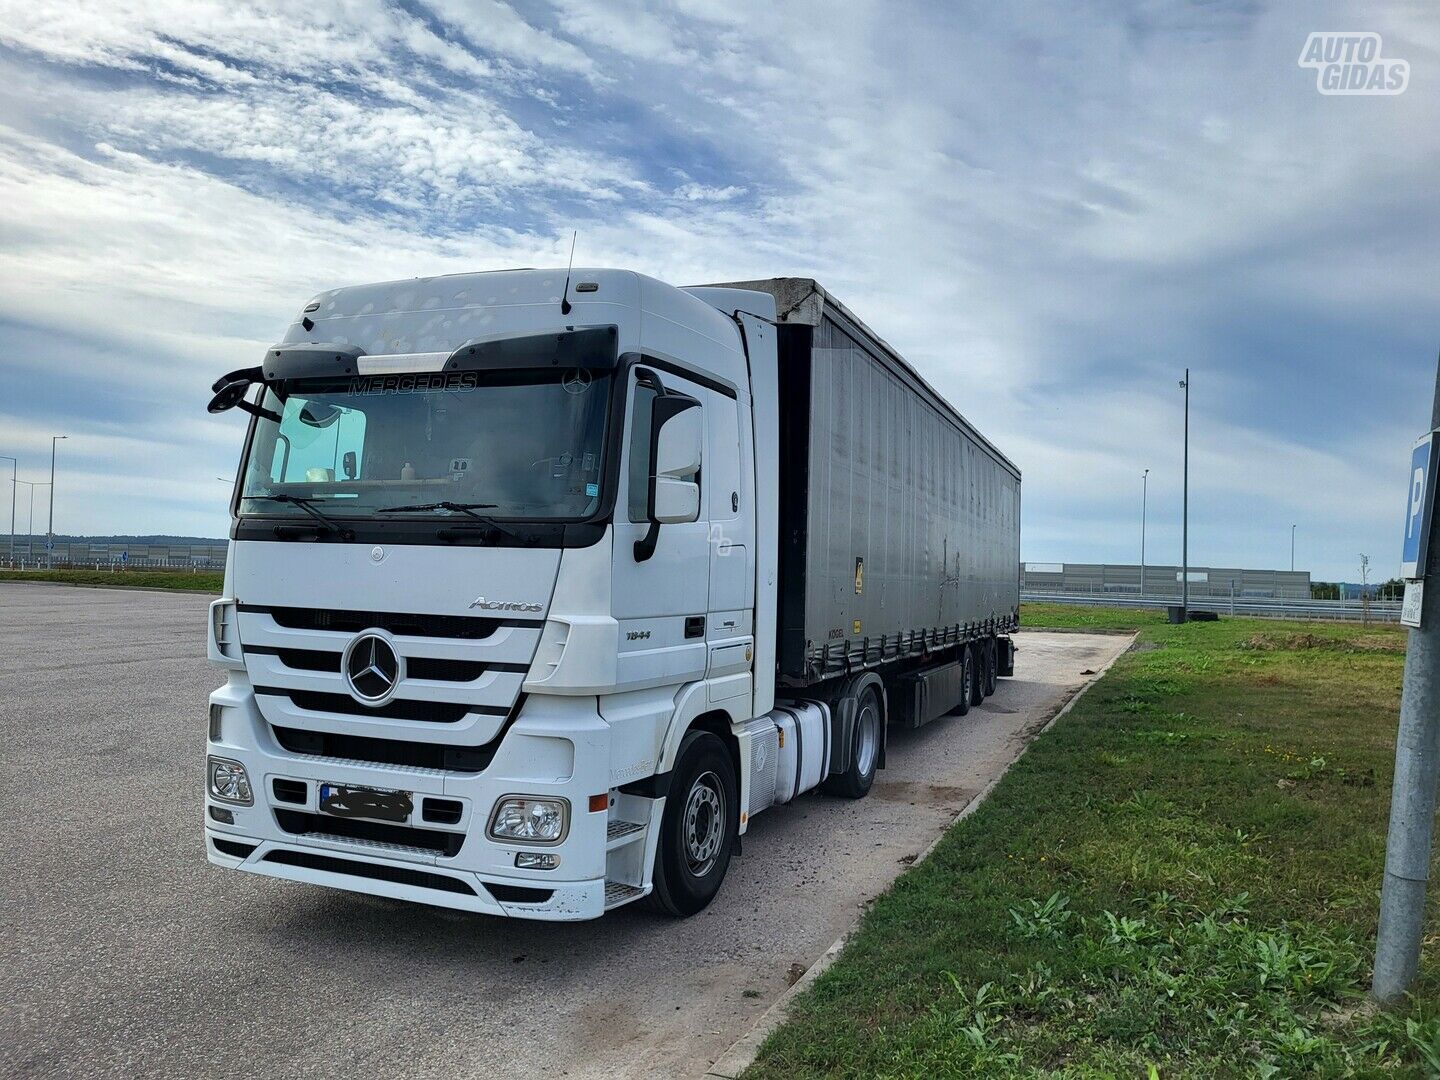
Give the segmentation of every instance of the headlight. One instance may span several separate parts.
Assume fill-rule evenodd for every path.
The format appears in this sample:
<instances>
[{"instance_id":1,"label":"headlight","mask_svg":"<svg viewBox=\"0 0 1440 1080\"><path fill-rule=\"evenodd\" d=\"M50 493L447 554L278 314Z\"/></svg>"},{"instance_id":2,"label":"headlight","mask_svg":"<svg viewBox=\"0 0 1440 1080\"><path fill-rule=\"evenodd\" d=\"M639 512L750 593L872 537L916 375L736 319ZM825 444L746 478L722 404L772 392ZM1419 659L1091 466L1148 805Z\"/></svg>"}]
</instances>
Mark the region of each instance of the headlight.
<instances>
[{"instance_id":1,"label":"headlight","mask_svg":"<svg viewBox=\"0 0 1440 1080\"><path fill-rule=\"evenodd\" d=\"M505 841L523 841L531 843L557 843L564 839L568 826L568 802L563 799L520 797L505 797L498 802L487 831L490 838Z\"/></svg>"},{"instance_id":2,"label":"headlight","mask_svg":"<svg viewBox=\"0 0 1440 1080\"><path fill-rule=\"evenodd\" d=\"M209 757L207 761L208 771L208 785L211 796L222 801L248 806L253 804L253 797L248 775L244 766L238 762L223 758Z\"/></svg>"}]
</instances>

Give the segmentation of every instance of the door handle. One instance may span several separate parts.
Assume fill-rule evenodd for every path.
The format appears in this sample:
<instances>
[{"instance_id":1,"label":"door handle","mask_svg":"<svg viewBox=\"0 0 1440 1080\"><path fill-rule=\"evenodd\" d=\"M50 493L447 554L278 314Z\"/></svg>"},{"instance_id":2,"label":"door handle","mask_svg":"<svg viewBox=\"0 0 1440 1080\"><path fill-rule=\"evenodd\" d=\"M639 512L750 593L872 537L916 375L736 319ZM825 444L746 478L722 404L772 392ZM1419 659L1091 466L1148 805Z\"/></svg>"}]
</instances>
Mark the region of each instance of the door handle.
<instances>
[{"instance_id":1,"label":"door handle","mask_svg":"<svg viewBox=\"0 0 1440 1080\"><path fill-rule=\"evenodd\" d=\"M685 619L684 635L686 639L704 636L705 631L705 616L692 616Z\"/></svg>"}]
</instances>

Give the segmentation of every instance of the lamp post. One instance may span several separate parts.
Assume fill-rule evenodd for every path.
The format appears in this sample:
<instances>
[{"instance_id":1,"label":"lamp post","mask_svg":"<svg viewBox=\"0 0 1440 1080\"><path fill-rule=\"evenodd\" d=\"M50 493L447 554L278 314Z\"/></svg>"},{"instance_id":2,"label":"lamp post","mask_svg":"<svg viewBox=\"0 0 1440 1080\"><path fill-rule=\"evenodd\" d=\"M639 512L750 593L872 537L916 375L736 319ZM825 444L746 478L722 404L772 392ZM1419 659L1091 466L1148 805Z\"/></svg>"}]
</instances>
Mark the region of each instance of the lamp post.
<instances>
[{"instance_id":1,"label":"lamp post","mask_svg":"<svg viewBox=\"0 0 1440 1080\"><path fill-rule=\"evenodd\" d=\"M1295 568L1295 547L1296 525L1292 523L1291 532L1290 570L1293 572Z\"/></svg>"},{"instance_id":2,"label":"lamp post","mask_svg":"<svg viewBox=\"0 0 1440 1080\"><path fill-rule=\"evenodd\" d=\"M27 521L27 534L26 555L27 559L33 556L33 510L34 488L41 486L50 486L43 483L15 480L17 485L23 484L30 488L29 507Z\"/></svg>"},{"instance_id":3,"label":"lamp post","mask_svg":"<svg viewBox=\"0 0 1440 1080\"><path fill-rule=\"evenodd\" d=\"M0 454L0 459L12 461L12 500L8 556L12 561L14 557L16 510L16 497L18 485L17 476L18 463L15 457Z\"/></svg>"},{"instance_id":4,"label":"lamp post","mask_svg":"<svg viewBox=\"0 0 1440 1080\"><path fill-rule=\"evenodd\" d=\"M1140 567L1140 595L1143 599L1145 592L1145 548L1146 514L1148 495L1148 474L1149 470L1147 467L1142 475L1142 521Z\"/></svg>"},{"instance_id":5,"label":"lamp post","mask_svg":"<svg viewBox=\"0 0 1440 1080\"><path fill-rule=\"evenodd\" d=\"M1188 366L1185 370L1185 377L1179 384L1185 393L1184 410L1184 445L1183 468L1182 525L1182 590L1181 621L1188 621L1188 586L1189 582L1188 567L1188 442L1190 383L1190 376Z\"/></svg>"},{"instance_id":6,"label":"lamp post","mask_svg":"<svg viewBox=\"0 0 1440 1080\"><path fill-rule=\"evenodd\" d=\"M52 452L51 479L49 485L49 511L47 517L47 563L53 568L53 520L54 486L56 455L56 447L59 440L68 439L65 435L52 436Z\"/></svg>"}]
</instances>

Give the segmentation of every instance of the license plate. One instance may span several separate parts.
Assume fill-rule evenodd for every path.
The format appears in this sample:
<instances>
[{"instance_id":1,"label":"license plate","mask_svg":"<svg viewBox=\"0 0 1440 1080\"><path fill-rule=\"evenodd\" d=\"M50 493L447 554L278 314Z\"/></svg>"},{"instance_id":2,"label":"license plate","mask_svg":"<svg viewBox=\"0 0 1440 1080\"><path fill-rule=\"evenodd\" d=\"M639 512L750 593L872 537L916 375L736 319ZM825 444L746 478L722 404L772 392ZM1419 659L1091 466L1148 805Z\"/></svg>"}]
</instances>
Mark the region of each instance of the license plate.
<instances>
[{"instance_id":1,"label":"license plate","mask_svg":"<svg viewBox=\"0 0 1440 1080\"><path fill-rule=\"evenodd\" d=\"M406 791L346 786L322 782L319 789L318 807L321 812L336 817L369 819L401 823L407 823L414 809L411 793Z\"/></svg>"}]
</instances>

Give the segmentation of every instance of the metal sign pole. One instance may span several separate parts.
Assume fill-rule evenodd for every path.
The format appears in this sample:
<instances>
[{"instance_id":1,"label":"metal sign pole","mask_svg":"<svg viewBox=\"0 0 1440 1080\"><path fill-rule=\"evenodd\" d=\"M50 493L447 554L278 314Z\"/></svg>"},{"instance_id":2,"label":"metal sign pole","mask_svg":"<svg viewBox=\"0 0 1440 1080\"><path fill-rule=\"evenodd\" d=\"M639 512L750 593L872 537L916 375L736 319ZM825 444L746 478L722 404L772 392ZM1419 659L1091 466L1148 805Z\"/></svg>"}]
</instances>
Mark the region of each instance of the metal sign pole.
<instances>
[{"instance_id":1,"label":"metal sign pole","mask_svg":"<svg viewBox=\"0 0 1440 1080\"><path fill-rule=\"evenodd\" d=\"M1434 489L1434 451L1430 450L1426 474L1421 480L1423 508L1415 508L1413 465L1411 506L1406 529L1421 528L1426 541L1413 572L1422 582L1429 577L1431 587L1422 589L1419 626L1409 631L1403 677L1391 810L1377 939L1372 995L1383 1003L1399 998L1414 980L1418 968L1440 764L1440 587L1433 579L1440 567L1440 540L1436 540L1435 515L1427 497ZM1440 368L1438 364L1431 429L1440 428Z\"/></svg>"}]
</instances>

